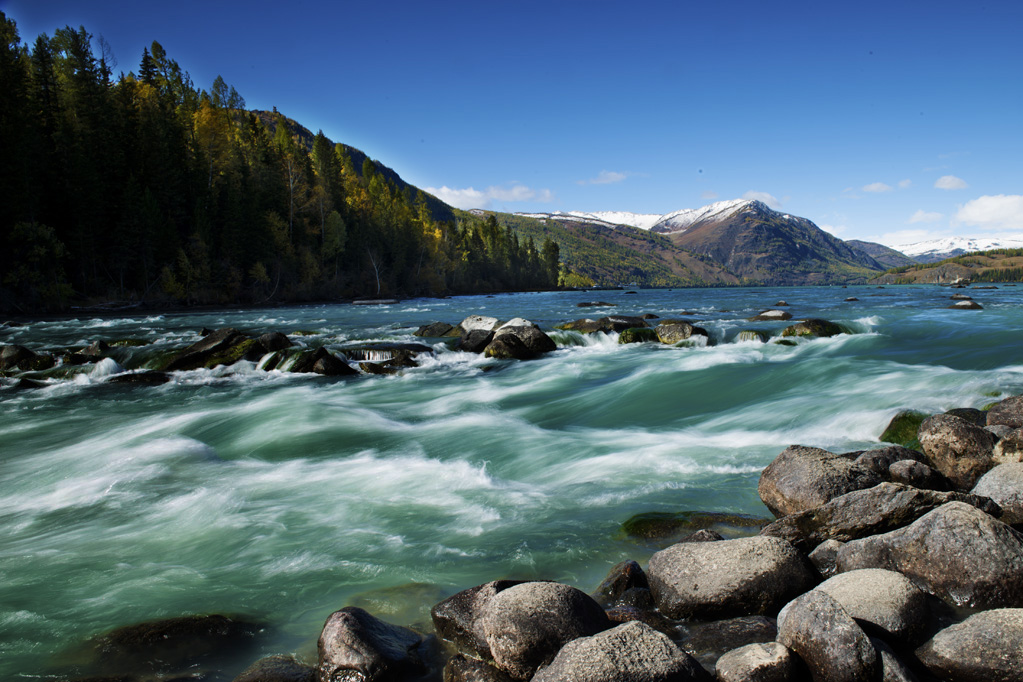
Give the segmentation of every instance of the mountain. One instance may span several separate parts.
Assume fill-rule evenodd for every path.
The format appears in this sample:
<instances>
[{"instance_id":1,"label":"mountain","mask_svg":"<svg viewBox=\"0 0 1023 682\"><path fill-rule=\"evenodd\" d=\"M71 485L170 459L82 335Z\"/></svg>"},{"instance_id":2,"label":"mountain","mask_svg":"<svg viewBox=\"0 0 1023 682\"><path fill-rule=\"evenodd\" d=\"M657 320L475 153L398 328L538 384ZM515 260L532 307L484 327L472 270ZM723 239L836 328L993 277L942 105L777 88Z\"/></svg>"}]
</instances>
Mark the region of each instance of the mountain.
<instances>
[{"instance_id":1,"label":"mountain","mask_svg":"<svg viewBox=\"0 0 1023 682\"><path fill-rule=\"evenodd\" d=\"M871 280L871 284L948 284L960 280L968 280L974 282L1023 282L1023 248L1005 248L957 256L932 263L919 263L909 266L894 268Z\"/></svg>"},{"instance_id":2,"label":"mountain","mask_svg":"<svg viewBox=\"0 0 1023 682\"><path fill-rule=\"evenodd\" d=\"M968 253L998 249L1014 249L1023 248L1023 240L1007 238L974 238L948 237L944 238L896 246L897 250L917 261L923 263L932 263Z\"/></svg>"},{"instance_id":3,"label":"mountain","mask_svg":"<svg viewBox=\"0 0 1023 682\"><path fill-rule=\"evenodd\" d=\"M595 212L567 211L569 212L556 211L552 213L520 213L516 215L532 218L562 220L571 222L588 223L610 228L615 228L621 226L628 226L643 229L649 229L664 216L657 214L641 214L611 211Z\"/></svg>"},{"instance_id":4,"label":"mountain","mask_svg":"<svg viewBox=\"0 0 1023 682\"><path fill-rule=\"evenodd\" d=\"M889 247L876 243L857 240L846 240L845 243L855 249L869 256L882 265L891 268L907 266L912 265L920 261L910 257L901 252Z\"/></svg>"}]
</instances>

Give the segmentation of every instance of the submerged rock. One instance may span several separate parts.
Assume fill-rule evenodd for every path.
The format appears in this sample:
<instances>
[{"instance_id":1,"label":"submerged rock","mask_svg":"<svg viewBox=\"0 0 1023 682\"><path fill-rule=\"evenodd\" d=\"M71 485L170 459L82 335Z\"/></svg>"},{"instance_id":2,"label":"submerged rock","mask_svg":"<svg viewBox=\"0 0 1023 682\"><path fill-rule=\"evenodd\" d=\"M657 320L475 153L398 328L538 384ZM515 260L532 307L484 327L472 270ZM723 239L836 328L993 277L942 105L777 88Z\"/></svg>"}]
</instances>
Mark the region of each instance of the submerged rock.
<instances>
[{"instance_id":1,"label":"submerged rock","mask_svg":"<svg viewBox=\"0 0 1023 682\"><path fill-rule=\"evenodd\" d=\"M754 535L770 522L770 519L748 515L717 512L682 511L680 512L650 512L638 514L631 517L622 524L621 530L624 535L631 538L653 541L654 546L663 546L673 543L692 533L702 531L723 531L731 536ZM722 539L721 534L716 537L707 539ZM697 537L696 542L704 539Z\"/></svg>"},{"instance_id":2,"label":"submerged rock","mask_svg":"<svg viewBox=\"0 0 1023 682\"><path fill-rule=\"evenodd\" d=\"M918 449L920 445L917 435L919 427L928 416L920 411L901 411L894 416L878 439L883 442L893 443L911 449Z\"/></svg>"},{"instance_id":3,"label":"submerged rock","mask_svg":"<svg viewBox=\"0 0 1023 682\"><path fill-rule=\"evenodd\" d=\"M872 487L881 482L880 477L846 458L822 449L795 445L788 448L778 455L762 473L758 485L758 492L762 501L778 517L817 507L836 497L852 491Z\"/></svg>"},{"instance_id":4,"label":"submerged rock","mask_svg":"<svg viewBox=\"0 0 1023 682\"><path fill-rule=\"evenodd\" d=\"M769 336L763 332L755 330L741 330L736 338L736 341L741 342L754 342L765 343L769 340Z\"/></svg>"},{"instance_id":5,"label":"submerged rock","mask_svg":"<svg viewBox=\"0 0 1023 682\"><path fill-rule=\"evenodd\" d=\"M647 574L658 609L671 618L694 618L706 620L746 615L767 615L775 613L787 601L813 587L820 579L808 560L789 543L779 538L758 536L749 538L702 543L680 543L655 553L650 559Z\"/></svg>"}]
</instances>

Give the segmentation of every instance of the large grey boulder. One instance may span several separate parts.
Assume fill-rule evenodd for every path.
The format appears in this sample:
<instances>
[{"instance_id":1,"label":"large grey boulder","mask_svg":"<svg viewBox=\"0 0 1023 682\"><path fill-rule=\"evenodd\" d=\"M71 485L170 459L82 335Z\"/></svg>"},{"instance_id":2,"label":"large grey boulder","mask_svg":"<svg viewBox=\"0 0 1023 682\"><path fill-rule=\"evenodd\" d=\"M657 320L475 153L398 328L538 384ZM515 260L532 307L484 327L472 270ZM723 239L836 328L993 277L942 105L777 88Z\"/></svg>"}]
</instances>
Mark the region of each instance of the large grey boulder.
<instances>
[{"instance_id":1,"label":"large grey boulder","mask_svg":"<svg viewBox=\"0 0 1023 682\"><path fill-rule=\"evenodd\" d=\"M790 682L799 678L804 669L801 661L785 646L776 642L750 644L733 650L720 657L716 664L716 677L719 682Z\"/></svg>"},{"instance_id":2,"label":"large grey boulder","mask_svg":"<svg viewBox=\"0 0 1023 682\"><path fill-rule=\"evenodd\" d=\"M819 506L836 497L855 490L872 487L882 481L879 476L842 456L817 448L795 445L789 447L777 456L762 472L758 485L758 492L762 501L776 516L781 517Z\"/></svg>"},{"instance_id":3,"label":"large grey boulder","mask_svg":"<svg viewBox=\"0 0 1023 682\"><path fill-rule=\"evenodd\" d=\"M952 501L965 502L992 514L1000 513L999 508L988 499L965 493L922 490L901 484L885 482L868 489L858 490L839 496L820 506L783 517L764 528L760 534L784 538L805 551L809 551L825 540L832 539L844 542L891 531L909 524L930 511Z\"/></svg>"},{"instance_id":4,"label":"large grey boulder","mask_svg":"<svg viewBox=\"0 0 1023 682\"><path fill-rule=\"evenodd\" d=\"M889 640L893 640L912 645L920 644L934 629L932 603L934 597L924 592L905 576L900 573L883 569L860 569L839 574L827 580L814 589L828 593L870 634Z\"/></svg>"},{"instance_id":5,"label":"large grey boulder","mask_svg":"<svg viewBox=\"0 0 1023 682\"><path fill-rule=\"evenodd\" d=\"M530 323L518 325L509 323L495 331L492 339L483 352L487 357L521 359L532 359L556 349L556 343L536 325Z\"/></svg>"},{"instance_id":6,"label":"large grey boulder","mask_svg":"<svg viewBox=\"0 0 1023 682\"><path fill-rule=\"evenodd\" d=\"M656 553L650 559L647 575L658 608L671 619L694 618L707 620L746 615L773 615L785 603L814 586L820 578L808 560L789 543L779 538L758 536L713 542L693 543L679 543Z\"/></svg>"},{"instance_id":7,"label":"large grey boulder","mask_svg":"<svg viewBox=\"0 0 1023 682\"><path fill-rule=\"evenodd\" d=\"M791 313L781 310L769 309L763 311L752 317L748 318L749 321L786 321L791 319L792 317Z\"/></svg>"},{"instance_id":8,"label":"large grey boulder","mask_svg":"<svg viewBox=\"0 0 1023 682\"><path fill-rule=\"evenodd\" d=\"M958 682L1019 682L1023 677L1023 608L989 610L975 614L958 624L942 630L916 651L917 657L930 673L942 680Z\"/></svg>"},{"instance_id":9,"label":"large grey boulder","mask_svg":"<svg viewBox=\"0 0 1023 682\"><path fill-rule=\"evenodd\" d=\"M499 325L498 319L490 316L470 315L461 321L456 328L463 334L467 332L475 330L494 331Z\"/></svg>"},{"instance_id":10,"label":"large grey boulder","mask_svg":"<svg viewBox=\"0 0 1023 682\"><path fill-rule=\"evenodd\" d=\"M665 635L642 623L633 621L592 636L579 638L567 643L548 666L542 669L532 678L533 682L708 682L713 679L693 658L680 649Z\"/></svg>"},{"instance_id":11,"label":"large grey boulder","mask_svg":"<svg viewBox=\"0 0 1023 682\"><path fill-rule=\"evenodd\" d=\"M863 568L882 568L902 573L933 594L953 604L975 608L1023 607L1023 536L1009 526L972 506L961 502L950 502L925 515L910 525L892 532L848 542L838 551L837 566L840 572Z\"/></svg>"},{"instance_id":12,"label":"large grey boulder","mask_svg":"<svg viewBox=\"0 0 1023 682\"><path fill-rule=\"evenodd\" d=\"M483 353L493 339L493 332L485 329L472 329L462 333L456 345L458 350L474 353Z\"/></svg>"},{"instance_id":13,"label":"large grey boulder","mask_svg":"<svg viewBox=\"0 0 1023 682\"><path fill-rule=\"evenodd\" d=\"M444 639L452 643L457 650L474 657L489 660L493 658L482 627L481 619L491 599L502 591L523 583L515 580L497 580L464 590L436 604L431 610L431 617L437 633Z\"/></svg>"},{"instance_id":14,"label":"large grey boulder","mask_svg":"<svg viewBox=\"0 0 1023 682\"><path fill-rule=\"evenodd\" d=\"M926 461L923 454L914 450L898 445L891 445L875 449L865 451L855 458L854 463L873 472L883 479L888 480L889 469L893 463L904 460Z\"/></svg>"},{"instance_id":15,"label":"large grey boulder","mask_svg":"<svg viewBox=\"0 0 1023 682\"><path fill-rule=\"evenodd\" d=\"M993 434L985 429L953 415L940 414L925 418L918 431L918 438L925 454L932 465L956 487L965 490L970 490L982 474L994 466L992 451L997 439Z\"/></svg>"},{"instance_id":16,"label":"large grey boulder","mask_svg":"<svg viewBox=\"0 0 1023 682\"><path fill-rule=\"evenodd\" d=\"M901 460L891 464L888 470L888 477L892 482L922 489L945 491L951 487L947 479L928 465L915 460Z\"/></svg>"},{"instance_id":17,"label":"large grey boulder","mask_svg":"<svg viewBox=\"0 0 1023 682\"><path fill-rule=\"evenodd\" d=\"M991 499L1001 507L1002 513L1000 519L1004 522L1010 524L1023 524L1023 462L998 464L981 477L971 492L975 495L983 496Z\"/></svg>"},{"instance_id":18,"label":"large grey boulder","mask_svg":"<svg viewBox=\"0 0 1023 682\"><path fill-rule=\"evenodd\" d=\"M1009 426L1015 429L1023 427L1023 395L1006 398L994 405L987 411L987 425L1002 425Z\"/></svg>"},{"instance_id":19,"label":"large grey boulder","mask_svg":"<svg viewBox=\"0 0 1023 682\"><path fill-rule=\"evenodd\" d=\"M831 595L819 590L813 590L795 599L784 607L778 617L778 641L796 653L808 667L815 682L874 682L880 678L882 667L876 649L867 634L847 611Z\"/></svg>"},{"instance_id":20,"label":"large grey boulder","mask_svg":"<svg viewBox=\"0 0 1023 682\"><path fill-rule=\"evenodd\" d=\"M700 336L707 337L708 334L706 330L683 321L664 321L655 328L655 332L658 339L662 344L666 344L673 345L687 340L694 336Z\"/></svg>"},{"instance_id":21,"label":"large grey boulder","mask_svg":"<svg viewBox=\"0 0 1023 682\"><path fill-rule=\"evenodd\" d=\"M358 607L346 607L329 615L318 641L318 678L320 682L337 682L342 679L363 682L405 682L422 678L429 674L433 656L432 642L410 629L384 622Z\"/></svg>"},{"instance_id":22,"label":"large grey boulder","mask_svg":"<svg viewBox=\"0 0 1023 682\"><path fill-rule=\"evenodd\" d=\"M517 679L528 679L539 668L549 663L565 644L580 637L591 636L608 628L611 624L601 607L585 593L566 585L552 582L530 582L510 587L495 594L487 603L479 623L495 666Z\"/></svg>"}]
</instances>

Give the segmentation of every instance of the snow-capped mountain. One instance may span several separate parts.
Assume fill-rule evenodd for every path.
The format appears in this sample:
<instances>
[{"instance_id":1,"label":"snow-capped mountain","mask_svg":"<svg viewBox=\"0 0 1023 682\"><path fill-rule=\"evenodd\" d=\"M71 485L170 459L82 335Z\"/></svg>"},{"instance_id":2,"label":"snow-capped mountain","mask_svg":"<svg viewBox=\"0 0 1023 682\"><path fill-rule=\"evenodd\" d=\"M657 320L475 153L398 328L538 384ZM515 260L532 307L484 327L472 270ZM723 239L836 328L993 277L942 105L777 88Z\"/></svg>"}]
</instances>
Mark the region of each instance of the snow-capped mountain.
<instances>
[{"instance_id":1,"label":"snow-capped mountain","mask_svg":"<svg viewBox=\"0 0 1023 682\"><path fill-rule=\"evenodd\" d=\"M732 213L738 212L760 202L742 199L717 202L697 209L684 209L665 214L644 214L616 211L602 211L592 212L574 211L546 213L519 213L525 217L561 220L572 220L611 227L621 225L629 226L664 234L681 232L700 221L720 219Z\"/></svg>"},{"instance_id":2,"label":"snow-capped mountain","mask_svg":"<svg viewBox=\"0 0 1023 682\"><path fill-rule=\"evenodd\" d=\"M915 243L891 246L896 250L922 263L936 262L948 258L971 252L1005 248L1023 248L1023 239L1017 238L979 238L948 237L940 239L930 240Z\"/></svg>"},{"instance_id":3,"label":"snow-capped mountain","mask_svg":"<svg viewBox=\"0 0 1023 682\"><path fill-rule=\"evenodd\" d=\"M629 212L611 211L586 212L578 211L556 211L552 213L518 213L517 215L541 219L570 220L601 225L609 227L624 225L645 229L649 229L663 217L659 214L638 214Z\"/></svg>"}]
</instances>

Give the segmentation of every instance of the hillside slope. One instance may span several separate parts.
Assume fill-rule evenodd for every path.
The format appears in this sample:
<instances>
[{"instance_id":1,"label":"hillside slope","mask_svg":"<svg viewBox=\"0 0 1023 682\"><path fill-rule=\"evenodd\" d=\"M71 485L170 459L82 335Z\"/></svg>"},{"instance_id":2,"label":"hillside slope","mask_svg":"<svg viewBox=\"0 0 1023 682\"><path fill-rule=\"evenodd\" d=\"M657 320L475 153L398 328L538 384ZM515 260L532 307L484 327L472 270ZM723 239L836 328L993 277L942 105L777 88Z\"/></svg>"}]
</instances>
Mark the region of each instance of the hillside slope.
<instances>
[{"instance_id":1,"label":"hillside slope","mask_svg":"<svg viewBox=\"0 0 1023 682\"><path fill-rule=\"evenodd\" d=\"M881 244L857 240L846 240L845 243L851 247L869 256L882 265L890 268L910 266L915 264L919 261L906 255L899 251Z\"/></svg>"},{"instance_id":2,"label":"hillside slope","mask_svg":"<svg viewBox=\"0 0 1023 682\"><path fill-rule=\"evenodd\" d=\"M869 281L878 284L948 284L960 279L976 282L1023 282L1023 249L999 249L950 258L936 263L927 263L893 269Z\"/></svg>"}]
</instances>

